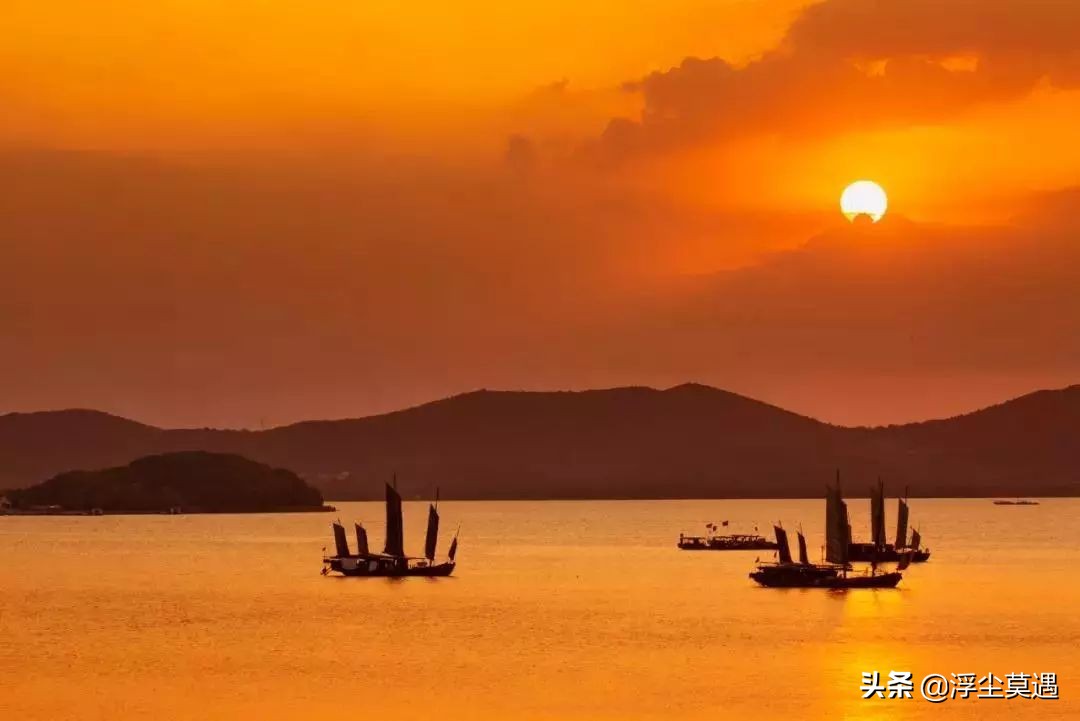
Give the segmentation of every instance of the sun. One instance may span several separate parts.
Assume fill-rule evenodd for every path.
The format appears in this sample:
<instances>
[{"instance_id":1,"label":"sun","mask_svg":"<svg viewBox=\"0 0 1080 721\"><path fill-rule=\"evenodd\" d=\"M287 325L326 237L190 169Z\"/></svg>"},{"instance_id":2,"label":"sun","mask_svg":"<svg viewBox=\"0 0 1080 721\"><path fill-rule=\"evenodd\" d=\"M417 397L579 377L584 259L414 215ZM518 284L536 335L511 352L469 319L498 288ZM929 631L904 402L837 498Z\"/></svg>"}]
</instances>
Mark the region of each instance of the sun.
<instances>
[{"instance_id":1,"label":"sun","mask_svg":"<svg viewBox=\"0 0 1080 721\"><path fill-rule=\"evenodd\" d=\"M865 180L859 180L848 185L843 192L840 201L841 210L847 219L853 222L861 216L867 216L874 222L879 221L885 213L888 205L886 194L882 187L873 181Z\"/></svg>"}]
</instances>

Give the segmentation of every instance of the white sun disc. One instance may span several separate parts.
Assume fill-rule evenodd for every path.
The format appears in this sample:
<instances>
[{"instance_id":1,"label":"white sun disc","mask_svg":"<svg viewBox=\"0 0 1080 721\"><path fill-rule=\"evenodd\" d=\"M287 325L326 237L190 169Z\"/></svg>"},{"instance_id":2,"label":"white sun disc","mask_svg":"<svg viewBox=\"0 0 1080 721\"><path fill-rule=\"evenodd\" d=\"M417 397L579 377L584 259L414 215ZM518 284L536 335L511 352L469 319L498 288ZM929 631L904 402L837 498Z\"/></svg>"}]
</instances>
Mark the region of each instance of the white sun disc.
<instances>
[{"instance_id":1,"label":"white sun disc","mask_svg":"<svg viewBox=\"0 0 1080 721\"><path fill-rule=\"evenodd\" d=\"M882 187L873 181L865 180L859 180L846 187L842 194L840 201L841 210L850 222L862 215L866 215L874 222L879 221L886 211L888 206L887 197Z\"/></svg>"}]
</instances>

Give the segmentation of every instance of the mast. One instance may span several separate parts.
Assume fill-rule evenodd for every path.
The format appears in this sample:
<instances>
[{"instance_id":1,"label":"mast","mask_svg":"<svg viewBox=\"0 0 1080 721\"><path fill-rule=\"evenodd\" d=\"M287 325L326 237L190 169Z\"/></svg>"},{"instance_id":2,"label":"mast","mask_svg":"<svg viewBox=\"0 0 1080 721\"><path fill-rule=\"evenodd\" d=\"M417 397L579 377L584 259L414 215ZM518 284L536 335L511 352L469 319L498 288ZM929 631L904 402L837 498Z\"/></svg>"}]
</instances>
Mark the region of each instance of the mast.
<instances>
[{"instance_id":1,"label":"mast","mask_svg":"<svg viewBox=\"0 0 1080 721\"><path fill-rule=\"evenodd\" d=\"M360 523L355 523L355 530L357 541L357 554L363 556L370 555L367 533L366 531Z\"/></svg>"},{"instance_id":2,"label":"mast","mask_svg":"<svg viewBox=\"0 0 1080 721\"><path fill-rule=\"evenodd\" d=\"M911 536L911 546L910 546L913 550L917 550L920 546L921 542L921 538L920 534L918 530L913 529Z\"/></svg>"},{"instance_id":3,"label":"mast","mask_svg":"<svg viewBox=\"0 0 1080 721\"><path fill-rule=\"evenodd\" d=\"M437 511L438 493L437 489L434 503L430 504L425 542L425 556L430 561L434 561L436 550L439 525L439 516Z\"/></svg>"},{"instance_id":4,"label":"mast","mask_svg":"<svg viewBox=\"0 0 1080 721\"><path fill-rule=\"evenodd\" d=\"M799 563L803 565L810 565L808 557L806 541L803 533L801 529L797 533L797 537L799 552Z\"/></svg>"},{"instance_id":5,"label":"mast","mask_svg":"<svg viewBox=\"0 0 1080 721\"><path fill-rule=\"evenodd\" d=\"M774 525L774 532L778 550L778 559L780 564L792 564L792 558L786 532L780 525Z\"/></svg>"},{"instance_id":6,"label":"mast","mask_svg":"<svg viewBox=\"0 0 1080 721\"><path fill-rule=\"evenodd\" d=\"M898 499L898 509L896 535L894 545L897 550L906 547L907 543L907 531L909 511L908 505L904 499Z\"/></svg>"},{"instance_id":7,"label":"mast","mask_svg":"<svg viewBox=\"0 0 1080 721\"><path fill-rule=\"evenodd\" d=\"M872 540L876 549L883 549L886 544L884 488L883 483L879 477L876 487L871 489L871 506Z\"/></svg>"},{"instance_id":8,"label":"mast","mask_svg":"<svg viewBox=\"0 0 1080 721\"><path fill-rule=\"evenodd\" d=\"M843 544L844 554L844 563L847 564L850 556L850 548L852 541L852 532L847 505L841 498L839 502L840 507L841 527L841 531L844 542Z\"/></svg>"},{"instance_id":9,"label":"mast","mask_svg":"<svg viewBox=\"0 0 1080 721\"><path fill-rule=\"evenodd\" d=\"M839 563L844 556L839 547L843 537L837 534L839 523L840 507L836 501L836 492L832 486L825 486L825 560L831 563Z\"/></svg>"},{"instance_id":10,"label":"mast","mask_svg":"<svg viewBox=\"0 0 1080 721\"><path fill-rule=\"evenodd\" d=\"M400 557L404 556L403 536L402 500L395 488L387 483L386 488L386 540L383 554Z\"/></svg>"},{"instance_id":11,"label":"mast","mask_svg":"<svg viewBox=\"0 0 1080 721\"><path fill-rule=\"evenodd\" d=\"M845 562L847 553L845 535L842 529L843 521L840 514L840 499L838 487L835 489L831 486L826 486L826 520L825 524L826 536L826 561L830 563L841 564Z\"/></svg>"},{"instance_id":12,"label":"mast","mask_svg":"<svg viewBox=\"0 0 1080 721\"><path fill-rule=\"evenodd\" d=\"M337 557L347 557L351 555L348 545L345 530L341 523L337 521L332 524L335 543L336 553Z\"/></svg>"}]
</instances>

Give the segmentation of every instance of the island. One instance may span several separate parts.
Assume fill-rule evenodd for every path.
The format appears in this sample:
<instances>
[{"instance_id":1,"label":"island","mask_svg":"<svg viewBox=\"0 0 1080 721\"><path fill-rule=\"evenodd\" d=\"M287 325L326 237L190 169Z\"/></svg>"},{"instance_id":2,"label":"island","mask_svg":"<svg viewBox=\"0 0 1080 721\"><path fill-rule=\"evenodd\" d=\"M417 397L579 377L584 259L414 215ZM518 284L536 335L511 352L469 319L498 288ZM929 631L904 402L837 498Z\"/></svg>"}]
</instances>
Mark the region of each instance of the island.
<instances>
[{"instance_id":1,"label":"island","mask_svg":"<svg viewBox=\"0 0 1080 721\"><path fill-rule=\"evenodd\" d=\"M198 451L185 451L146 456L136 459L127 465L99 470L76 470L62 473L31 487L6 491L7 513L247 513L329 511L335 509L324 504L322 494L292 471L274 467L233 454Z\"/></svg>"}]
</instances>

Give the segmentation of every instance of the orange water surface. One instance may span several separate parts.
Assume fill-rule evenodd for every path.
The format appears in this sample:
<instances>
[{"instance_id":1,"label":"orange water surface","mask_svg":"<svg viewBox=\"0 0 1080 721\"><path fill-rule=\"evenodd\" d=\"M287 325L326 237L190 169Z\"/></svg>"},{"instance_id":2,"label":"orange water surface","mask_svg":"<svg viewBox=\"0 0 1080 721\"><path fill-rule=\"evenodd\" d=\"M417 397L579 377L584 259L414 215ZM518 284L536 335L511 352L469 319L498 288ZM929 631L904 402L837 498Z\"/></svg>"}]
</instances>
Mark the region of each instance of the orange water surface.
<instances>
[{"instance_id":1,"label":"orange water surface","mask_svg":"<svg viewBox=\"0 0 1080 721\"><path fill-rule=\"evenodd\" d=\"M8 720L415 719L464 720L933 719L1078 718L1080 672L1080 500L1051 499L1031 507L999 507L986 500L912 500L912 516L933 552L931 562L910 568L897 590L839 592L759 589L747 577L758 552L686 553L674 548L679 532L700 533L705 522L729 519L732 532L804 523L813 555L820 554L822 501L442 502L443 529L461 528L460 567L450 579L345 579L319 576L321 548L331 542L328 514L213 516L0 517L0 719ZM939 705L914 700L862 700L861 672L901 670L915 674L1057 672L1061 700L951 700ZM342 521L364 520L376 544L383 538L381 504L338 503ZM406 547L416 553L422 546L424 503L406 503ZM867 536L866 500L850 500L856 538Z\"/></svg>"}]
</instances>

